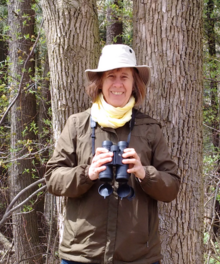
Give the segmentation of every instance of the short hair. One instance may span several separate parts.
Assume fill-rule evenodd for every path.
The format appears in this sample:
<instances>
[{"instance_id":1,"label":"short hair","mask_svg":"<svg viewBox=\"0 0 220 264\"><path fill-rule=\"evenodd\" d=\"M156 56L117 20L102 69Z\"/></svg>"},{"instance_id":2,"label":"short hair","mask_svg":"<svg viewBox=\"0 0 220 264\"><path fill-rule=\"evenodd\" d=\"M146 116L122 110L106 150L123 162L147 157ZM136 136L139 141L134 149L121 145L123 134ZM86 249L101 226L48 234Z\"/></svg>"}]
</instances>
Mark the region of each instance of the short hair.
<instances>
[{"instance_id":1,"label":"short hair","mask_svg":"<svg viewBox=\"0 0 220 264\"><path fill-rule=\"evenodd\" d=\"M135 100L135 105L139 105L142 104L146 94L146 86L140 76L137 69L135 68L131 68L133 75L133 79L134 79L132 95L134 96ZM93 77L86 88L86 91L89 97L91 98L92 102L95 102L99 94L102 90L102 86L103 82L102 83L104 72L97 72Z\"/></svg>"}]
</instances>

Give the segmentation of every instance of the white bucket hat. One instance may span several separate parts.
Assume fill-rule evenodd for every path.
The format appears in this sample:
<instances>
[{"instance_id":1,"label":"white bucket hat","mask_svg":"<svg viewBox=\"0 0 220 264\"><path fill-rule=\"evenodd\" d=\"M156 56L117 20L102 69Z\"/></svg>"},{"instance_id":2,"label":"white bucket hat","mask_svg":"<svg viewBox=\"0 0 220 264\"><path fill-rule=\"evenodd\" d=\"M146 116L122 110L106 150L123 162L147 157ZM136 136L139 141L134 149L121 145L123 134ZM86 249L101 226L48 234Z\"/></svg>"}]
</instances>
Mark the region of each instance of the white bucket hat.
<instances>
[{"instance_id":1,"label":"white bucket hat","mask_svg":"<svg viewBox=\"0 0 220 264\"><path fill-rule=\"evenodd\" d=\"M146 65L136 65L136 58L134 50L128 46L123 44L113 44L109 45L105 45L102 51L99 61L98 68L96 69L88 69L85 71L88 79L90 81L93 79L97 72L103 72L119 68L125 68L129 67L136 68L138 71L141 78L146 85L149 83L150 79L150 67Z\"/></svg>"}]
</instances>

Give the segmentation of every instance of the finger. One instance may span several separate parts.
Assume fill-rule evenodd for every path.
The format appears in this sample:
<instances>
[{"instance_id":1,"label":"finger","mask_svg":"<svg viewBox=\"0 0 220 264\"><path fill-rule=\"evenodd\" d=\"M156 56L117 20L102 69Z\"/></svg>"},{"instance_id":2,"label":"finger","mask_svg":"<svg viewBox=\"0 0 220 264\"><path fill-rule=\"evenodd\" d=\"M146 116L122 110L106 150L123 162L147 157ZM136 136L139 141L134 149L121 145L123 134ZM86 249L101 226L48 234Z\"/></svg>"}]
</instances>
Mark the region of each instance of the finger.
<instances>
[{"instance_id":1,"label":"finger","mask_svg":"<svg viewBox=\"0 0 220 264\"><path fill-rule=\"evenodd\" d=\"M98 149L97 149L95 154L93 158L94 159L96 160L97 159L108 157L112 156L113 154L113 153L108 151L108 150L103 149L105 148L100 148Z\"/></svg>"},{"instance_id":2,"label":"finger","mask_svg":"<svg viewBox=\"0 0 220 264\"><path fill-rule=\"evenodd\" d=\"M124 164L136 164L137 160L138 159L132 158L128 158L130 159L123 159L122 162Z\"/></svg>"},{"instance_id":3,"label":"finger","mask_svg":"<svg viewBox=\"0 0 220 264\"><path fill-rule=\"evenodd\" d=\"M123 154L122 155L123 158L134 157L135 158L139 158L139 157L134 149L130 148L126 149L125 149Z\"/></svg>"},{"instance_id":4,"label":"finger","mask_svg":"<svg viewBox=\"0 0 220 264\"><path fill-rule=\"evenodd\" d=\"M106 168L106 166L94 167L96 166L90 166L89 173L89 177L93 180L98 179L99 175L99 173L105 170Z\"/></svg>"},{"instance_id":5,"label":"finger","mask_svg":"<svg viewBox=\"0 0 220 264\"><path fill-rule=\"evenodd\" d=\"M106 158L98 159L92 164L94 164L96 168L102 166L104 164L108 163L112 161L112 157L108 157Z\"/></svg>"},{"instance_id":6,"label":"finger","mask_svg":"<svg viewBox=\"0 0 220 264\"><path fill-rule=\"evenodd\" d=\"M113 153L109 152L110 153L105 153L97 155L96 154L92 160L92 163L101 162L103 164L112 160Z\"/></svg>"},{"instance_id":7,"label":"finger","mask_svg":"<svg viewBox=\"0 0 220 264\"><path fill-rule=\"evenodd\" d=\"M102 153L106 153L110 151L108 149L99 147L99 148L96 149L95 155L98 155Z\"/></svg>"},{"instance_id":8,"label":"finger","mask_svg":"<svg viewBox=\"0 0 220 264\"><path fill-rule=\"evenodd\" d=\"M96 173L98 173L98 174L106 169L106 166L103 166L99 167L95 169Z\"/></svg>"},{"instance_id":9,"label":"finger","mask_svg":"<svg viewBox=\"0 0 220 264\"><path fill-rule=\"evenodd\" d=\"M124 148L124 153L131 152L136 153L135 149L133 148L126 148L125 150Z\"/></svg>"}]
</instances>

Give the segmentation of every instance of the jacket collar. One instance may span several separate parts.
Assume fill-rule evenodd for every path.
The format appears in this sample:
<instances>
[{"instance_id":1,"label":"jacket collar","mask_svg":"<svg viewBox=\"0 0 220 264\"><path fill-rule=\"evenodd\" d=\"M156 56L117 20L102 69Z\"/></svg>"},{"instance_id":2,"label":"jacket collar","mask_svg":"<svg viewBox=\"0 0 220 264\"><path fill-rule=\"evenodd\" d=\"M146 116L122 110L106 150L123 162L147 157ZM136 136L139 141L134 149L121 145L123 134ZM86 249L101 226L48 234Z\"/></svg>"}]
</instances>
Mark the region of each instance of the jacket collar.
<instances>
[{"instance_id":1,"label":"jacket collar","mask_svg":"<svg viewBox=\"0 0 220 264\"><path fill-rule=\"evenodd\" d=\"M161 125L157 120L150 117L150 116L143 113L138 110L136 110L135 121L135 125L150 124L158 124L161 128ZM86 111L88 114L89 115L91 115L91 108L88 108Z\"/></svg>"}]
</instances>

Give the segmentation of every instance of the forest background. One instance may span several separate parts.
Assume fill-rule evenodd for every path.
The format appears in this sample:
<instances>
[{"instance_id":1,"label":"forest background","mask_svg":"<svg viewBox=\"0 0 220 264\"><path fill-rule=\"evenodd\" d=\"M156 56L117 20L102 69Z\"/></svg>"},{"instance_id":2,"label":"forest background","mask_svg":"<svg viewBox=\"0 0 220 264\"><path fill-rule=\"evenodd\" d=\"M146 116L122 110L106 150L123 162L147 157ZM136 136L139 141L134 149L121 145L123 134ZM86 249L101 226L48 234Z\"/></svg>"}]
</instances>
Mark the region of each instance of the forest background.
<instances>
[{"instance_id":1,"label":"forest background","mask_svg":"<svg viewBox=\"0 0 220 264\"><path fill-rule=\"evenodd\" d=\"M152 76L145 102L140 109L160 121L172 156L178 165L182 180L181 190L177 200L168 205L160 203L160 228L164 258L163 263L176 264L220 263L220 236L219 146L219 129L220 33L220 2L216 0L185 0L179 1L159 0L155 1L103 0L61 1L0 0L0 7L0 232L0 263L22 263L26 264L37 263L59 263L58 245L59 241L59 228L62 221L64 200L53 196L47 193L43 177L47 160L51 155L56 141L69 115L82 111L92 105L85 93L85 80L84 69L89 68L96 68L102 45L113 43L124 43L130 45L135 50L139 64L149 64L152 68Z\"/></svg>"}]
</instances>

